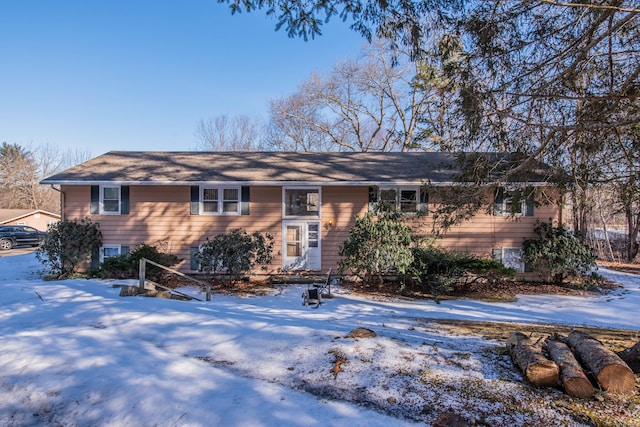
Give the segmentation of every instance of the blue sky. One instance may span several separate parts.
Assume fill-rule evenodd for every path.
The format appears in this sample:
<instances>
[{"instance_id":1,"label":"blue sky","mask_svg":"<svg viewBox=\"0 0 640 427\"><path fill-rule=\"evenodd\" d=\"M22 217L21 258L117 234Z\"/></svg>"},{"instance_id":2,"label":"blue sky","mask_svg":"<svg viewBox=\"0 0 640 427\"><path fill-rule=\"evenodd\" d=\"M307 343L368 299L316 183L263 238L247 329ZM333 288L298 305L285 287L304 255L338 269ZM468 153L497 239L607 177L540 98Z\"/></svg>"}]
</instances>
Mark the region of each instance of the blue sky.
<instances>
[{"instance_id":1,"label":"blue sky","mask_svg":"<svg viewBox=\"0 0 640 427\"><path fill-rule=\"evenodd\" d=\"M66 149L89 150L94 156L110 150L191 150L197 145L194 132L197 120L225 114L257 115L267 120L268 100L290 95L302 81L315 71L328 71L337 61L357 55L364 40L339 20L332 21L316 40L289 39L284 30L275 31L276 22L261 11L231 15L228 6L212 0L63 0L3 0L0 5L0 141L25 145L51 144Z\"/></svg>"}]
</instances>

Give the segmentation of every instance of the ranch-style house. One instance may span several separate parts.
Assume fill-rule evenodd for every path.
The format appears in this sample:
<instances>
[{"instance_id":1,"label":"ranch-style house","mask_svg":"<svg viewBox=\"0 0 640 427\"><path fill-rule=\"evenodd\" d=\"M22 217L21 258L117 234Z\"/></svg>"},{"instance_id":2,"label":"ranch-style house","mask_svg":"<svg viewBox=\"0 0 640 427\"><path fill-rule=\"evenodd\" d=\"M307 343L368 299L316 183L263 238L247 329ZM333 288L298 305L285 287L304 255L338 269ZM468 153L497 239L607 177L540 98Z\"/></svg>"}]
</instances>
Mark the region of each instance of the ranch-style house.
<instances>
[{"instance_id":1,"label":"ranch-style house","mask_svg":"<svg viewBox=\"0 0 640 427\"><path fill-rule=\"evenodd\" d=\"M416 232L428 234L432 228L431 212L439 201L425 190L425 183L441 186L452 185L456 172L453 154L434 152L313 152L142 152L112 151L42 180L60 190L62 220L89 218L100 226L104 240L95 261L125 253L141 242L158 246L160 250L176 255L182 260L177 269L194 274L199 268L194 256L207 238L237 228L271 234L275 238L274 259L267 272L298 271L324 272L338 265L340 244L345 240L358 215L363 215L377 202L383 200L400 211ZM523 240L534 237L533 229L537 219L563 221L563 210L559 203L538 205L529 200L514 200L507 185L503 191L487 191L487 200L495 209L481 210L471 219L451 229L438 240L443 247L501 260L504 264L525 271L521 253ZM548 184L533 179L525 185L543 187Z\"/></svg>"}]
</instances>

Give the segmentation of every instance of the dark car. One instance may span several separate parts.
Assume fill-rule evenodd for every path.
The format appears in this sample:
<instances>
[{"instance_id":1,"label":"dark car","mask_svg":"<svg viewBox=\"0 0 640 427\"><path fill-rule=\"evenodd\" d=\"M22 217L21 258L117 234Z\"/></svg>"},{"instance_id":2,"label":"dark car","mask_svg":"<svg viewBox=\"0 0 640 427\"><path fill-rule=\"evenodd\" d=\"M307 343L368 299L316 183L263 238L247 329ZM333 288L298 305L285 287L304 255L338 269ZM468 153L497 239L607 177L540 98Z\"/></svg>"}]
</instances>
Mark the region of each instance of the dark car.
<instances>
[{"instance_id":1,"label":"dark car","mask_svg":"<svg viewBox=\"0 0 640 427\"><path fill-rule=\"evenodd\" d=\"M42 232L30 226L0 226L0 250L8 250L14 247L23 245L38 246L42 243L47 235L47 232Z\"/></svg>"}]
</instances>

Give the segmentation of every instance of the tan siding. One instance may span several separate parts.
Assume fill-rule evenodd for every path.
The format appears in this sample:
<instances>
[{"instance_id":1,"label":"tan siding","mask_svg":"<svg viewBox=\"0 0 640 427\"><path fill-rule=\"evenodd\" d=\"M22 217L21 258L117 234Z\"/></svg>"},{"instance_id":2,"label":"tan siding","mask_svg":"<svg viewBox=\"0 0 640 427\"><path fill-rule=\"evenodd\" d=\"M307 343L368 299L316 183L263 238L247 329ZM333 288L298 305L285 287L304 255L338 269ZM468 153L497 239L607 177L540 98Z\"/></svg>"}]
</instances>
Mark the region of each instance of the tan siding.
<instances>
[{"instance_id":1,"label":"tan siding","mask_svg":"<svg viewBox=\"0 0 640 427\"><path fill-rule=\"evenodd\" d=\"M509 217L495 216L483 210L479 211L471 220L452 228L439 238L438 243L443 248L471 253L483 257L491 257L493 248L522 247L524 240L535 237L534 228L537 219L548 221L550 217L557 222L561 217L561 209L554 205L535 206L534 216ZM412 226L417 233L430 236L433 224L432 215L413 220ZM430 206L431 211L436 206ZM488 195L487 200L492 200Z\"/></svg>"},{"instance_id":2,"label":"tan siding","mask_svg":"<svg viewBox=\"0 0 640 427\"><path fill-rule=\"evenodd\" d=\"M65 217L69 219L79 219L88 217L94 222L100 223L104 244L117 244L133 246L141 242L157 245L163 250L176 255L183 260L180 265L180 270L189 271L190 247L200 245L209 237L237 228L244 228L250 233L257 231L273 234L276 245L274 253L278 254L280 250L281 230L281 187L255 187L251 189L250 215L190 215L190 186L130 186L130 215L89 215L90 186L63 187L65 194ZM279 255L272 265L279 266L281 262Z\"/></svg>"},{"instance_id":3,"label":"tan siding","mask_svg":"<svg viewBox=\"0 0 640 427\"><path fill-rule=\"evenodd\" d=\"M47 231L49 223L52 221L59 222L59 218L49 215L45 213L35 213L37 214L30 215L11 221L1 224L4 225L25 225L36 228L38 230L43 231Z\"/></svg>"},{"instance_id":4,"label":"tan siding","mask_svg":"<svg viewBox=\"0 0 640 427\"><path fill-rule=\"evenodd\" d=\"M340 258L338 254L340 245L347 239L350 229L354 226L356 217L365 214L368 208L368 187L324 187L322 191L322 217L321 221L323 233L322 234L322 267L325 271L331 268L335 269ZM331 219L333 225L329 226L328 223Z\"/></svg>"},{"instance_id":5,"label":"tan siding","mask_svg":"<svg viewBox=\"0 0 640 427\"><path fill-rule=\"evenodd\" d=\"M190 248L204 242L206 238L237 228L245 228L249 233L257 231L274 235L274 261L269 268L269 272L276 272L281 268L282 232L282 187L251 187L250 215L217 216L211 215L190 215L190 186L130 186L130 215L90 215L90 186L63 186L64 200L63 219L79 219L87 217L100 224L105 244L118 244L132 246L141 242L158 245L165 251L174 254L183 260L180 265L181 270L189 272ZM443 247L472 253L485 257L491 257L493 247L521 247L524 240L533 236L533 228L536 218L545 220L558 218L559 208L552 206L544 206L535 209L535 216L515 219L499 217L480 212L471 221L451 229L439 242ZM321 228L322 232L322 271L337 267L339 246L346 238L358 215L366 213L368 206L368 187L332 187L322 188ZM432 223L432 216L407 219L417 233L430 235Z\"/></svg>"}]
</instances>

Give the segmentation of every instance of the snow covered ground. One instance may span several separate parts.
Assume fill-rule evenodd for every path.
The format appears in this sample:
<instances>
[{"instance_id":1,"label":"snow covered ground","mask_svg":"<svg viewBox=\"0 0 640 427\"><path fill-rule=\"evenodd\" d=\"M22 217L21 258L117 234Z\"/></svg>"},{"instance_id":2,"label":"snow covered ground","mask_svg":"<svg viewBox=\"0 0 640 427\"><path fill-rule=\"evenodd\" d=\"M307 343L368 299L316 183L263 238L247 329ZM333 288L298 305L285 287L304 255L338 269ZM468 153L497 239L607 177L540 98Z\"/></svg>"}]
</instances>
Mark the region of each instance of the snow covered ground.
<instances>
[{"instance_id":1,"label":"snow covered ground","mask_svg":"<svg viewBox=\"0 0 640 427\"><path fill-rule=\"evenodd\" d=\"M119 297L113 281L88 280L42 281L34 254L0 257L0 425L126 426L394 426L427 425L448 409L485 425L582 425L566 411L551 406L560 391L539 391L526 387L497 342L470 335L452 335L428 320L436 318L609 327L640 331L640 277L608 271L600 272L626 287L612 294L592 297L524 296L513 303L492 303L468 300L445 301L438 305L430 301L367 300L339 290L317 310L301 305L302 286L286 286L265 297L214 296L210 302L192 302L138 297ZM372 328L379 336L365 339L345 338L356 327ZM348 361L337 374L330 371L337 357Z\"/></svg>"}]
</instances>

